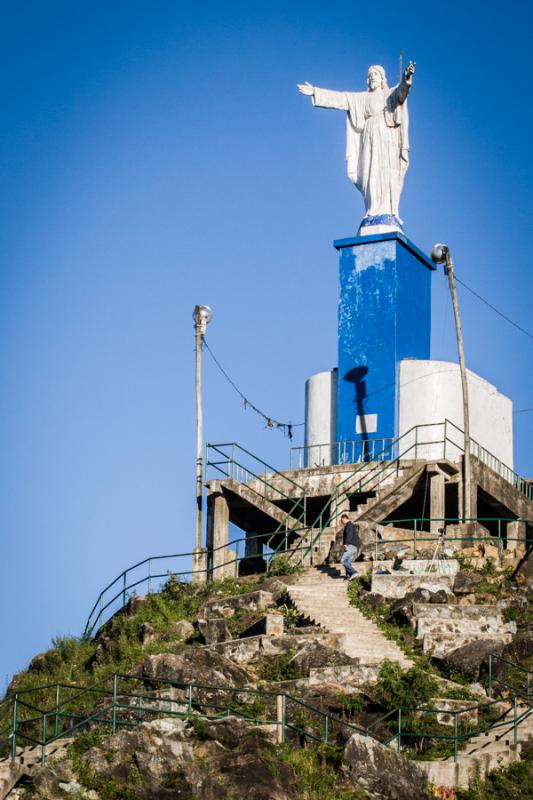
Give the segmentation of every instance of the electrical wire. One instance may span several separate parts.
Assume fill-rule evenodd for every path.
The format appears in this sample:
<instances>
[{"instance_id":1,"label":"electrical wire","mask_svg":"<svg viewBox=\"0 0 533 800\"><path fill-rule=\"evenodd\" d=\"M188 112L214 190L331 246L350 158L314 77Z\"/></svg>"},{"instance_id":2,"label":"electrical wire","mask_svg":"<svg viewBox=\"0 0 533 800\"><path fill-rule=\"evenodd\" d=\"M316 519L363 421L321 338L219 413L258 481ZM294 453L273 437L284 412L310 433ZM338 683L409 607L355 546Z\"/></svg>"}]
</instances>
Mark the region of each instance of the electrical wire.
<instances>
[{"instance_id":1,"label":"electrical wire","mask_svg":"<svg viewBox=\"0 0 533 800\"><path fill-rule=\"evenodd\" d=\"M293 439L293 428L300 427L306 423L297 423L281 422L266 414L253 404L248 399L231 378L218 360L208 344L205 336L202 336L202 345L206 348L219 370L243 401L245 410L249 407L265 420L267 428L271 429L275 428L282 429L289 439Z\"/></svg>"},{"instance_id":2,"label":"electrical wire","mask_svg":"<svg viewBox=\"0 0 533 800\"><path fill-rule=\"evenodd\" d=\"M455 274L456 281L487 306L510 324L530 338L533 339L533 334L526 330L486 300L474 290L466 284Z\"/></svg>"}]
</instances>

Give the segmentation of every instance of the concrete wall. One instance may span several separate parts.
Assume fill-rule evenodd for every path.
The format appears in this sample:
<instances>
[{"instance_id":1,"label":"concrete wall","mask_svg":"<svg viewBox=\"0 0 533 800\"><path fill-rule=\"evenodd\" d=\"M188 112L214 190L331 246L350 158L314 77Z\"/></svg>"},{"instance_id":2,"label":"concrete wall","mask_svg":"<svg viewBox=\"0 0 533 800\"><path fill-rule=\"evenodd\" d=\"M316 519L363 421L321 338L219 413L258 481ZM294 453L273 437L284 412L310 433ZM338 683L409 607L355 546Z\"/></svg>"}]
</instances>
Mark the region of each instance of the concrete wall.
<instances>
[{"instance_id":1,"label":"concrete wall","mask_svg":"<svg viewBox=\"0 0 533 800\"><path fill-rule=\"evenodd\" d=\"M341 441L364 440L395 436L397 366L401 358L430 358L430 279L433 266L427 257L401 234L383 234L335 241L334 245L339 251L338 385L337 438Z\"/></svg>"},{"instance_id":2,"label":"concrete wall","mask_svg":"<svg viewBox=\"0 0 533 800\"><path fill-rule=\"evenodd\" d=\"M335 448L326 445L336 442L337 390L337 368L312 375L306 382L305 393L305 444L308 448L304 454L304 462L297 466L325 466L335 463Z\"/></svg>"},{"instance_id":3,"label":"concrete wall","mask_svg":"<svg viewBox=\"0 0 533 800\"><path fill-rule=\"evenodd\" d=\"M447 419L463 431L463 414L462 395L459 365L452 362L428 360L406 359L399 363L399 436L403 435L415 425L431 424L417 441L434 442L443 438L443 428L437 424ZM468 370L468 382L470 413L470 437L509 467L513 468L513 428L512 401L487 381ZM458 461L461 455L462 435L450 426L447 432L453 443L447 443L445 454L442 445L428 444L417 447L416 457L427 459L447 458L452 461ZM401 450L405 450L408 441L403 441ZM416 458L412 450L407 457Z\"/></svg>"}]
</instances>

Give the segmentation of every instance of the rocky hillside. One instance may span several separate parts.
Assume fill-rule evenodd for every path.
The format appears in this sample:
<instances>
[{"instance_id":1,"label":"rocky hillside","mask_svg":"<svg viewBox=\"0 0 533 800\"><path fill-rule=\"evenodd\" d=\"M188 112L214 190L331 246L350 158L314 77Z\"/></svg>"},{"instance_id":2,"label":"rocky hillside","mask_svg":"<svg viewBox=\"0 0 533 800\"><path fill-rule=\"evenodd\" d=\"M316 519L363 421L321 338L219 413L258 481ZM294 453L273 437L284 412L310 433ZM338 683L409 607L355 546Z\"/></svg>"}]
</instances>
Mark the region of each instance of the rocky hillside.
<instances>
[{"instance_id":1,"label":"rocky hillside","mask_svg":"<svg viewBox=\"0 0 533 800\"><path fill-rule=\"evenodd\" d=\"M348 634L333 631L335 624L317 626L311 611L302 612L292 598L301 596L292 587L307 585L309 578L301 573L220 581L207 586L182 583L170 578L161 594L130 598L126 607L101 628L94 640L62 639L33 659L26 671L15 676L0 707L0 731L10 727L16 695L18 769L0 761L0 797L89 798L96 800L167 798L242 800L385 798L461 797L478 800L492 785L479 783L468 791L431 787L427 765L451 758L450 719L408 710L425 706L453 709L470 705L473 714L461 728L466 735L505 717L504 699L522 674L500 662L496 707L486 705L487 658L490 652L525 668L533 666L533 620L528 579L499 570L492 561L474 564L464 560L450 590L435 592L422 588L393 601L373 591L365 576L344 587L351 602L381 633L373 641L393 640L405 653L408 670L402 663L378 658L372 664L359 657ZM501 780L511 787L527 778L530 763L525 742L522 757ZM396 752L397 708L402 709L401 756ZM44 766L40 766L42 747L32 748L32 741L41 740L44 732L47 743ZM445 625L455 635L435 637ZM479 633L469 641L472 623ZM341 581L333 569L327 579ZM14 744L5 741L3 755Z\"/></svg>"}]
</instances>

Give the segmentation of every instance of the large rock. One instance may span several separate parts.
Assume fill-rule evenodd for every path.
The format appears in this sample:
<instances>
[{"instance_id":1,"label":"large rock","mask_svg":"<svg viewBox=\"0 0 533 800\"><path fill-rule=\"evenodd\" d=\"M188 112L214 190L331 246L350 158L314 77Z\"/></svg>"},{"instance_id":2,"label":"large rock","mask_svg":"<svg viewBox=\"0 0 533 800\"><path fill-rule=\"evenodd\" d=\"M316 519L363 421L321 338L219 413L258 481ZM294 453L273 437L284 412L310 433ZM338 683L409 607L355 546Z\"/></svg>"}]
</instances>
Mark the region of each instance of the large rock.
<instances>
[{"instance_id":1,"label":"large rock","mask_svg":"<svg viewBox=\"0 0 533 800\"><path fill-rule=\"evenodd\" d=\"M473 572L460 571L455 577L453 585L453 590L454 594L458 595L471 594L476 592L477 588L483 579L480 574Z\"/></svg>"},{"instance_id":2,"label":"large rock","mask_svg":"<svg viewBox=\"0 0 533 800\"><path fill-rule=\"evenodd\" d=\"M245 668L237 665L221 654L214 650L201 648L190 648L179 654L164 653L148 657L141 665L138 670L138 675L144 679L145 683L149 688L158 689L163 687L158 681L168 681L170 685L187 684L191 683L212 685L224 687L241 687L252 682L253 678Z\"/></svg>"},{"instance_id":3,"label":"large rock","mask_svg":"<svg viewBox=\"0 0 533 800\"><path fill-rule=\"evenodd\" d=\"M198 619L198 627L206 645L210 645L230 640L232 636L224 617L212 617L212 618Z\"/></svg>"},{"instance_id":4,"label":"large rock","mask_svg":"<svg viewBox=\"0 0 533 800\"><path fill-rule=\"evenodd\" d=\"M112 785L117 797L134 797L140 800L170 800L194 797L210 800L296 800L296 779L292 768L278 759L275 747L262 729L251 727L236 716L209 722L201 719L195 719L192 725L176 719L163 719L142 725L138 731L122 731L105 739L102 748L93 748L80 757L83 767L105 785ZM132 776L132 764L136 772Z\"/></svg>"},{"instance_id":5,"label":"large rock","mask_svg":"<svg viewBox=\"0 0 533 800\"><path fill-rule=\"evenodd\" d=\"M443 660L448 669L454 670L458 670L473 681L477 681L481 676L485 675L488 667L488 656L492 653L502 653L503 645L500 640L490 639L482 639L471 642L448 652Z\"/></svg>"},{"instance_id":6,"label":"large rock","mask_svg":"<svg viewBox=\"0 0 533 800\"><path fill-rule=\"evenodd\" d=\"M344 751L343 764L353 784L366 790L370 798L393 800L423 800L428 797L425 792L426 776L415 763L402 757L390 748L383 745L371 737L355 733L349 740Z\"/></svg>"},{"instance_id":7,"label":"large rock","mask_svg":"<svg viewBox=\"0 0 533 800\"><path fill-rule=\"evenodd\" d=\"M169 635L173 638L177 638L182 640L186 640L193 635L195 630L193 624L186 620L180 620L170 624L168 630Z\"/></svg>"},{"instance_id":8,"label":"large rock","mask_svg":"<svg viewBox=\"0 0 533 800\"><path fill-rule=\"evenodd\" d=\"M396 600L393 604L389 613L388 620L402 626L410 625L415 628L416 621L416 617L414 604L432 604L439 605L447 603L450 598L453 600L453 596L443 590L433 591L427 588L418 588L414 591L409 593L403 598Z\"/></svg>"},{"instance_id":9,"label":"large rock","mask_svg":"<svg viewBox=\"0 0 533 800\"><path fill-rule=\"evenodd\" d=\"M515 570L514 577L529 588L533 588L533 547L530 547L520 561Z\"/></svg>"},{"instance_id":10,"label":"large rock","mask_svg":"<svg viewBox=\"0 0 533 800\"><path fill-rule=\"evenodd\" d=\"M202 613L202 617L211 618L217 616L230 617L238 610L256 611L271 607L274 603L274 594L269 591L259 590L235 596L223 597L209 601L204 607Z\"/></svg>"},{"instance_id":11,"label":"large rock","mask_svg":"<svg viewBox=\"0 0 533 800\"><path fill-rule=\"evenodd\" d=\"M316 641L311 641L302 647L289 662L289 666L295 669L299 676L309 676L311 669L342 665L358 664L358 661L339 650Z\"/></svg>"},{"instance_id":12,"label":"large rock","mask_svg":"<svg viewBox=\"0 0 533 800\"><path fill-rule=\"evenodd\" d=\"M533 656L533 628L527 628L529 629L519 631L512 641L503 648L503 656L510 660L519 661L527 659Z\"/></svg>"}]
</instances>

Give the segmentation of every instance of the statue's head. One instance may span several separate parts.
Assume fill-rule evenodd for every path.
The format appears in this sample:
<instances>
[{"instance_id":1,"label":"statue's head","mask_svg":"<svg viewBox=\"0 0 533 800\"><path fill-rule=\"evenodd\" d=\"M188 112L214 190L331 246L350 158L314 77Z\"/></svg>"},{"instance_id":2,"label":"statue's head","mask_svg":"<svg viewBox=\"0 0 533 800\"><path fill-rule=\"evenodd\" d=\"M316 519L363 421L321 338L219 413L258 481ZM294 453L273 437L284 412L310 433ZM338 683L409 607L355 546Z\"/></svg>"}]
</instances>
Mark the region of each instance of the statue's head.
<instances>
[{"instance_id":1,"label":"statue's head","mask_svg":"<svg viewBox=\"0 0 533 800\"><path fill-rule=\"evenodd\" d=\"M370 91L374 91L377 89L384 89L388 88L388 85L385 71L383 67L379 65L373 65L369 67L368 72L367 84Z\"/></svg>"}]
</instances>

